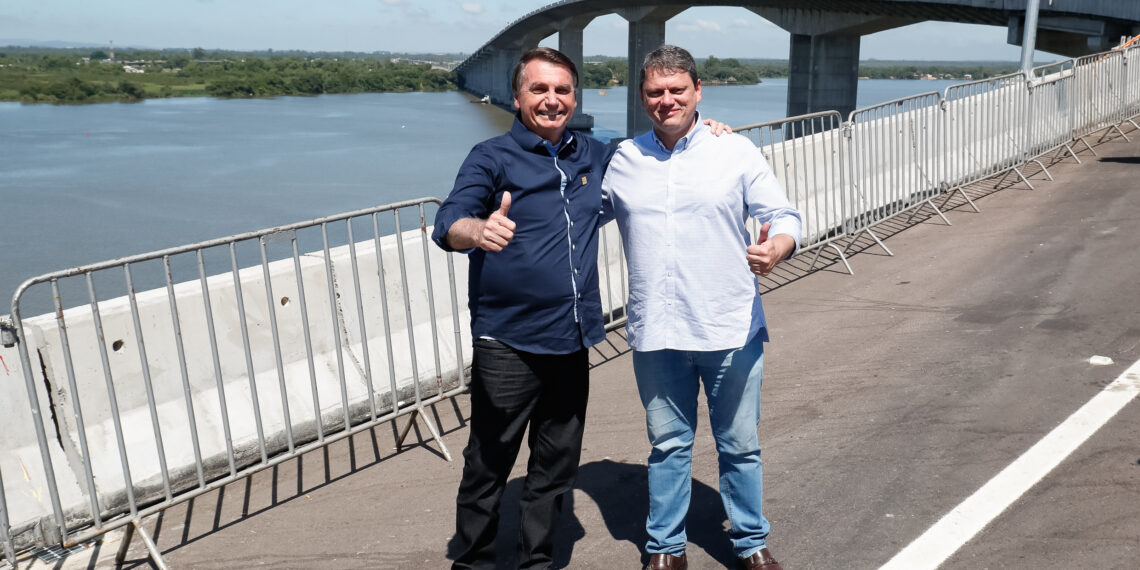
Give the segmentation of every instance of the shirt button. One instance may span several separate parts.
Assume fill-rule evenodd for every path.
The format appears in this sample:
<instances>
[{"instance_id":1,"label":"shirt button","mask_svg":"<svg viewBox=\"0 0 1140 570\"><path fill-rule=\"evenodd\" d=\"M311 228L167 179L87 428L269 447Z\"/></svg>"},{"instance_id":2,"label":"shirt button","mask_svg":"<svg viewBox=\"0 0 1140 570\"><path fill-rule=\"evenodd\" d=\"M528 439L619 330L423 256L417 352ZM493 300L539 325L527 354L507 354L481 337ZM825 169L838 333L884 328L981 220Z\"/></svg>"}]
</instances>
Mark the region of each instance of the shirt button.
<instances>
[{"instance_id":1,"label":"shirt button","mask_svg":"<svg viewBox=\"0 0 1140 570\"><path fill-rule=\"evenodd\" d=\"M573 245L572 243L572 250L576 250L576 245Z\"/></svg>"},{"instance_id":2,"label":"shirt button","mask_svg":"<svg viewBox=\"0 0 1140 570\"><path fill-rule=\"evenodd\" d=\"M572 220L570 223L571 228L572 227L574 226L574 222Z\"/></svg>"},{"instance_id":3,"label":"shirt button","mask_svg":"<svg viewBox=\"0 0 1140 570\"><path fill-rule=\"evenodd\" d=\"M565 203L568 204L569 204L570 201L567 199L565 199Z\"/></svg>"}]
</instances>

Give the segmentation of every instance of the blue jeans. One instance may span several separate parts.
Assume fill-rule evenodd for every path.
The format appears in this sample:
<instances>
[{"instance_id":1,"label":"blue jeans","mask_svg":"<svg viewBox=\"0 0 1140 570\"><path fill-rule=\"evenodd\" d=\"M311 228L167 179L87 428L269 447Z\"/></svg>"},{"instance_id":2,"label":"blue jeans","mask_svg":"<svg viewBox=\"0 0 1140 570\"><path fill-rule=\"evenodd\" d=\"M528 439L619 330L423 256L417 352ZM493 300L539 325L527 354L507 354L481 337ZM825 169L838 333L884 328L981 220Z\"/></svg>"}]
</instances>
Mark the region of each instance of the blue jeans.
<instances>
[{"instance_id":1,"label":"blue jeans","mask_svg":"<svg viewBox=\"0 0 1140 570\"><path fill-rule=\"evenodd\" d=\"M737 557L746 557L764 547L770 524L762 514L762 462L757 433L760 411L763 358L763 335L757 335L742 348L708 352L672 350L633 352L633 364L641 399L646 411L647 431L652 448L648 471L650 506L647 522L647 552L678 554L686 550L685 522L690 503L692 446L697 422L697 403L699 384L703 381L709 408L710 422L719 457L719 488L725 511L731 523L729 534Z\"/></svg>"}]
</instances>

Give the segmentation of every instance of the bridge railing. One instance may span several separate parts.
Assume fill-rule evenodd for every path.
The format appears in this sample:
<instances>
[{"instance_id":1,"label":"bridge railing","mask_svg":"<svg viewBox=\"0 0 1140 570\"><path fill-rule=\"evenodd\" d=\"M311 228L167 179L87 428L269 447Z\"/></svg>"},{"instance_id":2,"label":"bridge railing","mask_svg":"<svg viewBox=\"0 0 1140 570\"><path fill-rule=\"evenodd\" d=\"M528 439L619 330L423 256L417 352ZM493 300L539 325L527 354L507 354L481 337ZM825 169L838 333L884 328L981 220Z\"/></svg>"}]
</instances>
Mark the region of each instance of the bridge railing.
<instances>
[{"instance_id":1,"label":"bridge railing","mask_svg":"<svg viewBox=\"0 0 1140 570\"><path fill-rule=\"evenodd\" d=\"M847 232L846 224L851 214L851 207L845 194L836 194L832 189L845 187L845 156L843 151L842 118L838 112L831 111L737 127L734 131L750 138L762 151L776 177L786 189L790 202L801 214L803 225L802 253L827 245ZM758 237L759 229L754 219L750 229L753 237Z\"/></svg>"},{"instance_id":2,"label":"bridge railing","mask_svg":"<svg viewBox=\"0 0 1140 570\"><path fill-rule=\"evenodd\" d=\"M1028 119L1029 90L1023 74L1014 74L947 87L944 93L944 104L946 129L945 150L945 177L940 181L951 187L957 187L1007 172L1025 163L1028 158L1026 138Z\"/></svg>"},{"instance_id":3,"label":"bridge railing","mask_svg":"<svg viewBox=\"0 0 1140 570\"><path fill-rule=\"evenodd\" d=\"M849 123L851 178L850 192L855 208L852 230L863 231L899 215L920 207L940 192L940 155L944 122L939 93L928 93L895 100L852 112Z\"/></svg>"},{"instance_id":4,"label":"bridge railing","mask_svg":"<svg viewBox=\"0 0 1140 570\"><path fill-rule=\"evenodd\" d=\"M398 446L418 417L448 460L450 455L425 407L465 391L470 357L463 348L471 343L466 304L466 256L451 255L428 243L429 221L440 200L422 198L51 273L25 281L13 296L11 318L18 342L0 352L24 380L24 394L7 387L0 447L0 534L9 562L17 550L47 543L69 547L124 526L139 532L157 565L162 558L140 524L145 517L379 424L408 416L398 435ZM602 307L610 330L624 323L627 277L616 227L607 227L600 237ZM5 492L3 473L22 473L14 493Z\"/></svg>"},{"instance_id":5,"label":"bridge railing","mask_svg":"<svg viewBox=\"0 0 1140 570\"><path fill-rule=\"evenodd\" d=\"M306 452L404 416L401 440L418 418L425 422L445 456L449 454L423 408L466 389L468 316L458 301L466 296L465 257L446 254L428 243L427 224L439 200L418 199L46 274L23 283L12 298L12 322L0 351L5 378L23 378L24 387L6 383L0 405L0 539L7 564L14 564L16 553L35 545L73 545L121 527L138 530L157 565L162 557L141 527L143 518ZM1140 70L1127 62L1140 51L1129 49L1039 68L1028 78L1020 74L978 81L856 110L845 123L837 113L828 112L740 127L764 153L804 219L803 251L834 249L851 270L839 242L870 234L878 224L928 205L941 215L934 199L996 174L1016 172L1026 164L1049 152L1062 149L1077 159L1073 145L1098 132L1124 134L1119 126L1140 112ZM627 281L621 244L611 223L600 238L602 302L612 330L624 321Z\"/></svg>"},{"instance_id":6,"label":"bridge railing","mask_svg":"<svg viewBox=\"0 0 1140 570\"><path fill-rule=\"evenodd\" d=\"M18 348L30 414L25 415L38 443L39 461L33 461L27 445L3 460L5 473L18 461L27 478L44 487L43 503L15 493L16 504L4 504L6 548L16 537L69 546L129 524L137 528L143 517L398 416L412 415L401 439L418 415L448 455L423 407L465 390L464 335L458 301L466 281L456 278L452 258L428 242L425 221L438 199L421 199L145 254L45 275L24 282L13 296L11 317L20 337ZM25 309L45 303L51 304L51 312L24 319ZM162 560L144 533L153 558ZM37 508L48 509L43 521Z\"/></svg>"}]
</instances>

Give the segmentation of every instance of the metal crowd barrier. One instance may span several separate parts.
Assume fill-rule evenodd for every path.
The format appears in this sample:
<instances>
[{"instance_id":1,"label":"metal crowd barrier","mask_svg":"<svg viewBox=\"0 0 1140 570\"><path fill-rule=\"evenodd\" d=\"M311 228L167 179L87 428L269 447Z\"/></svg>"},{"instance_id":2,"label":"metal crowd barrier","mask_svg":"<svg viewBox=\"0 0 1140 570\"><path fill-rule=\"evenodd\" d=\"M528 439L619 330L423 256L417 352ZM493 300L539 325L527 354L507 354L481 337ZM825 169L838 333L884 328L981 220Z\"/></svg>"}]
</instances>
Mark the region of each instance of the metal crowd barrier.
<instances>
[{"instance_id":1,"label":"metal crowd barrier","mask_svg":"<svg viewBox=\"0 0 1140 570\"><path fill-rule=\"evenodd\" d=\"M802 236L800 252L815 251L814 265L822 248L829 247L834 249L847 264L844 252L833 243L850 233L849 223L852 213L852 206L846 193L837 193L833 189L846 187L845 145L841 127L843 121L839 112L829 111L733 128L735 132L747 136L762 152L777 178L786 190L791 203L802 215ZM752 219L749 228L754 239L759 235L758 224Z\"/></svg>"},{"instance_id":2,"label":"metal crowd barrier","mask_svg":"<svg viewBox=\"0 0 1140 570\"><path fill-rule=\"evenodd\" d=\"M1075 109L1074 104L1076 96L1072 79L1075 60L1066 61L1034 68L1030 80L1031 84L1027 127L1028 153L1033 156L1041 156L1051 152L1066 153L1080 164L1080 160L1072 144L1076 140L1081 140L1075 126Z\"/></svg>"},{"instance_id":3,"label":"metal crowd barrier","mask_svg":"<svg viewBox=\"0 0 1140 570\"><path fill-rule=\"evenodd\" d=\"M297 456L404 415L411 416L397 437L399 446L418 416L448 459L450 455L425 407L466 389L458 295L463 280L457 280L451 256L428 244L425 206L440 202L428 197L57 272L25 281L14 294L11 318L21 338L19 350L52 512L51 523L39 529L40 541L70 546L130 524L120 555L125 555L132 529L142 537L154 562L163 568L161 555L142 527L143 518ZM34 292L50 295L52 313L24 320L24 305L33 305ZM9 561L15 551L6 502L0 524ZM64 455L71 473L54 468ZM410 217L418 229L404 232ZM448 299L437 301L437 289Z\"/></svg>"},{"instance_id":4,"label":"metal crowd barrier","mask_svg":"<svg viewBox=\"0 0 1140 570\"><path fill-rule=\"evenodd\" d=\"M36 543L71 546L121 527L139 532L155 564L164 567L159 551L141 526L145 517L322 446L402 416L411 416L399 435L400 442L420 417L445 455L449 455L425 407L466 389L464 345L471 340L457 299L465 294L465 279L457 279L453 257L428 244L426 207L439 200L419 199L52 273L23 283L12 299L12 316L30 411L28 425L6 426L34 432L41 467L20 461L25 480L43 477L52 512L42 521L12 523L16 497L0 472L0 539L7 564L14 565L16 553ZM877 224L928 206L949 223L934 199L954 192L986 178L1014 173L1029 185L1021 167L1050 152L1066 152L1079 161L1073 145L1096 133L1126 137L1120 126L1140 113L1140 69L1126 63L1139 51L1135 48L1040 67L1027 77L1019 74L971 82L854 111L846 122L834 111L739 127L761 150L804 218L803 251L834 249L851 272L841 241L867 234L890 253L872 230ZM603 308L611 330L624 323L627 281L620 241L611 223L599 238ZM409 210L417 229L403 232ZM25 307L44 313L24 320ZM55 463L64 461L70 469L58 474ZM449 299L440 301L434 292L447 289ZM129 533L118 555L122 558L130 541Z\"/></svg>"},{"instance_id":5,"label":"metal crowd barrier","mask_svg":"<svg viewBox=\"0 0 1140 570\"><path fill-rule=\"evenodd\" d=\"M814 267L824 246L834 249L849 272L853 272L840 241L849 240L847 248L864 233L891 255L872 228L900 214L913 214L928 205L949 225L943 210L953 195L960 195L975 211L979 209L963 188L986 179L1014 175L1032 190L1033 185L1022 167L1034 162L1049 180L1053 178L1041 157L1054 151L1066 153L1080 163L1076 143L1096 154L1086 136L1099 132L1127 137L1119 125L1129 123L1140 130L1133 118L1140 113L1140 65L1127 66L1128 59L1140 53L1137 47L1038 67L1028 76L1020 73L963 83L947 88L944 93L928 93L900 99L853 111L845 123L834 113L818 113L734 128L752 140L762 151L805 221L801 252L815 250Z\"/></svg>"},{"instance_id":6,"label":"metal crowd barrier","mask_svg":"<svg viewBox=\"0 0 1140 570\"><path fill-rule=\"evenodd\" d=\"M1023 182L1033 187L1020 168L1029 158L1025 139L1029 116L1028 112L1029 90L1023 74L1014 74L948 87L945 91L944 105L948 125L946 183L951 188L959 188L998 175L1014 172ZM976 211L977 207L961 192Z\"/></svg>"},{"instance_id":7,"label":"metal crowd barrier","mask_svg":"<svg viewBox=\"0 0 1140 570\"><path fill-rule=\"evenodd\" d=\"M852 228L855 232L869 234L890 254L872 230L874 226L929 204L949 225L949 222L931 200L941 192L941 167L939 155L944 127L941 99L938 93L928 93L887 102L851 113L849 123L851 163L851 197L854 213Z\"/></svg>"}]
</instances>

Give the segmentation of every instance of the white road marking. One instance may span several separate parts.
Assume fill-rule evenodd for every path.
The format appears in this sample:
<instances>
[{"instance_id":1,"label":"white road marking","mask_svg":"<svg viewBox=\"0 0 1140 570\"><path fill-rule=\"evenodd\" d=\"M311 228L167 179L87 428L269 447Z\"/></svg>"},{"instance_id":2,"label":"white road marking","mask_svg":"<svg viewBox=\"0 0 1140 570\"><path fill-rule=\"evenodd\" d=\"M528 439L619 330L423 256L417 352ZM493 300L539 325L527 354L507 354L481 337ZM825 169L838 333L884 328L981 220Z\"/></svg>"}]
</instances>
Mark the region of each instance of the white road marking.
<instances>
[{"instance_id":1,"label":"white road marking","mask_svg":"<svg viewBox=\"0 0 1140 570\"><path fill-rule=\"evenodd\" d=\"M1140 361L1136 361L1110 384L1031 448L884 565L879 570L916 570L935 569L1058 465L1140 393Z\"/></svg>"}]
</instances>

